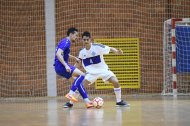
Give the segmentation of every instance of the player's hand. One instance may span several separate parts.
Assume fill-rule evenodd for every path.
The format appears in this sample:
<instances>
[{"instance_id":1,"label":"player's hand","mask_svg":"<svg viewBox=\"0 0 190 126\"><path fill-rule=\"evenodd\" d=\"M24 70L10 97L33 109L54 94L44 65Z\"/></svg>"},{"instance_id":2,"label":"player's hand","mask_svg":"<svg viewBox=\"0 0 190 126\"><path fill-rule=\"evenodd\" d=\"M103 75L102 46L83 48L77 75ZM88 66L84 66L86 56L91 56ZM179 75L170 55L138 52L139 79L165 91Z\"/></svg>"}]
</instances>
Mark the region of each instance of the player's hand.
<instances>
[{"instance_id":1,"label":"player's hand","mask_svg":"<svg viewBox=\"0 0 190 126\"><path fill-rule=\"evenodd\" d=\"M67 65L65 67L66 71L70 73L71 71L70 67Z\"/></svg>"},{"instance_id":2,"label":"player's hand","mask_svg":"<svg viewBox=\"0 0 190 126\"><path fill-rule=\"evenodd\" d=\"M117 54L123 54L123 51L120 49L118 49L117 52Z\"/></svg>"},{"instance_id":3,"label":"player's hand","mask_svg":"<svg viewBox=\"0 0 190 126\"><path fill-rule=\"evenodd\" d=\"M80 64L81 62L81 60L77 58L76 63Z\"/></svg>"}]
</instances>

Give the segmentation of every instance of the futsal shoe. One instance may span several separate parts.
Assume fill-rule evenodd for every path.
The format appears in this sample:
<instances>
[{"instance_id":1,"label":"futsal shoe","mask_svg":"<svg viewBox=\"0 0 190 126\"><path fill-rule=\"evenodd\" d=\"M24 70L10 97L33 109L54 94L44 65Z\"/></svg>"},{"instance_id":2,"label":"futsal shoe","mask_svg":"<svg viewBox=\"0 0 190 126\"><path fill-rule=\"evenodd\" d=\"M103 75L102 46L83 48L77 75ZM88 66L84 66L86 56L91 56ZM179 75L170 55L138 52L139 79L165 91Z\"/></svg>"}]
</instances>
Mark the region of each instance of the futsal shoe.
<instances>
[{"instance_id":1,"label":"futsal shoe","mask_svg":"<svg viewBox=\"0 0 190 126\"><path fill-rule=\"evenodd\" d=\"M129 107L131 105L126 102L122 100L121 101L116 103L116 106L121 107Z\"/></svg>"},{"instance_id":2,"label":"futsal shoe","mask_svg":"<svg viewBox=\"0 0 190 126\"><path fill-rule=\"evenodd\" d=\"M65 103L63 107L66 108L72 108L73 106L74 105L69 102L66 103L66 105Z\"/></svg>"},{"instance_id":3,"label":"futsal shoe","mask_svg":"<svg viewBox=\"0 0 190 126\"><path fill-rule=\"evenodd\" d=\"M90 103L86 103L86 107L87 109L90 108L94 107L92 102L88 102Z\"/></svg>"},{"instance_id":4,"label":"futsal shoe","mask_svg":"<svg viewBox=\"0 0 190 126\"><path fill-rule=\"evenodd\" d=\"M66 94L65 97L74 102L78 102L78 101L75 97L70 94Z\"/></svg>"}]
</instances>

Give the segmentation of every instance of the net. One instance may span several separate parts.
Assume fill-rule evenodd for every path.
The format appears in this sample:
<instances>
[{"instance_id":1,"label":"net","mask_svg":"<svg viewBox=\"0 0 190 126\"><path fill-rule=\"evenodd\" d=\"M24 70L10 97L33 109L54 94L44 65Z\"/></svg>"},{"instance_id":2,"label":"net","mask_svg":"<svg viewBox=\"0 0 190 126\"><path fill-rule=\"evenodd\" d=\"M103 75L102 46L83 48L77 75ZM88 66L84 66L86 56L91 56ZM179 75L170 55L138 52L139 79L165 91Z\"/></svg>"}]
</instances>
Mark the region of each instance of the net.
<instances>
[{"instance_id":1,"label":"net","mask_svg":"<svg viewBox=\"0 0 190 126\"><path fill-rule=\"evenodd\" d=\"M47 96L46 75L46 62L44 58L45 56L45 34L44 19L44 1L30 1L20 0L16 1L12 0L8 1L2 0L0 3L0 17L1 15L0 24L0 83L0 97L26 97L43 96Z\"/></svg>"},{"instance_id":2,"label":"net","mask_svg":"<svg viewBox=\"0 0 190 126\"><path fill-rule=\"evenodd\" d=\"M180 95L188 95L190 86L189 84L190 80L189 76L190 70L190 45L189 41L190 35L190 27L189 23L190 19L186 18L181 18L183 19L170 19L164 22L164 42L163 40L164 48L164 83L163 94L166 95L175 95L173 96Z\"/></svg>"},{"instance_id":3,"label":"net","mask_svg":"<svg viewBox=\"0 0 190 126\"><path fill-rule=\"evenodd\" d=\"M79 29L81 34L84 31L90 31L94 39L106 39L111 40L117 38L128 39L133 38L138 39L139 50L138 51L139 64L138 68L140 83L138 88L122 88L122 92L123 96L129 95L148 94L160 94L163 90L163 81L165 80L163 74L164 67L163 62L163 45L162 41L163 35L163 22L172 17L179 18L188 17L190 14L190 1L184 0L142 0L140 1L134 0L75 0L50 0L55 2L55 13L51 13L55 16L55 32L56 44L65 36L68 28L73 26ZM47 47L46 36L46 21L45 14L47 13L45 7L45 1L48 3L48 0L2 0L0 2L0 84L0 97L44 97L48 96L48 82L47 75L51 77L51 73L46 72L53 66L47 66L46 58L54 60L54 57L47 57L47 49L56 47ZM50 85L56 84L57 90L57 96L62 96L69 92L72 81L69 81L58 76L56 76L55 82L50 83ZM109 97L114 95L113 89L96 89L92 86L86 88L90 95L107 96ZM71 54L77 56L79 51L84 46L80 41L72 45ZM180 77L186 80L181 79L184 83L188 83L188 76L182 76L180 71ZM114 65L109 63L110 67L116 66L117 69L122 62L114 62ZM117 41L113 41L110 45L119 47ZM167 76L167 81L171 81L172 74ZM126 49L124 44L122 49L126 50L134 47L127 47ZM185 60L184 62L184 67L178 70L182 70L186 69ZM121 74L119 77L123 79L126 77ZM123 72L117 70L116 75ZM70 64L74 64L74 61L70 60ZM185 87L180 91L185 92ZM179 55L184 52L179 51ZM182 84L181 88L186 84ZM170 65L167 69L169 70Z\"/></svg>"}]
</instances>

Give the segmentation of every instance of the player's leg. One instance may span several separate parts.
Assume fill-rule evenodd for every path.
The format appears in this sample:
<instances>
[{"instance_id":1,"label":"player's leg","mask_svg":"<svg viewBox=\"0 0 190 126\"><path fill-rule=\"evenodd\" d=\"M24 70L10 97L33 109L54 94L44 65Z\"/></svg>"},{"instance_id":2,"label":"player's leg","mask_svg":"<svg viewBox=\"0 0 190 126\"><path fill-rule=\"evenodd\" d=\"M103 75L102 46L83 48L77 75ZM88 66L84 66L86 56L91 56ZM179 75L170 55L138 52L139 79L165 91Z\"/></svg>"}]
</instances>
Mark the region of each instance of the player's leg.
<instances>
[{"instance_id":1,"label":"player's leg","mask_svg":"<svg viewBox=\"0 0 190 126\"><path fill-rule=\"evenodd\" d=\"M65 108L72 108L74 103L74 102L70 100L71 101L66 102L63 106ZM77 89L73 95L77 100L80 94L78 91Z\"/></svg>"},{"instance_id":2,"label":"player's leg","mask_svg":"<svg viewBox=\"0 0 190 126\"><path fill-rule=\"evenodd\" d=\"M55 65L55 70L57 74L68 79L71 79L69 78L73 77L74 81L69 92L65 97L66 97L72 101L66 103L64 106L65 107L71 107L73 106L73 102L79 101L77 99L79 95L78 93L75 93L78 88L79 88L79 92L82 96L85 101L90 101L87 96L87 95L86 91L84 87L80 86L80 83L81 85L84 79L84 76L85 74L77 68L76 68L73 66L68 64L71 70L71 72L70 73L66 71L65 67L61 64L55 64L54 67Z\"/></svg>"},{"instance_id":3,"label":"player's leg","mask_svg":"<svg viewBox=\"0 0 190 126\"><path fill-rule=\"evenodd\" d=\"M114 92L116 97L116 106L126 106L130 105L128 104L124 101L121 99L121 88L118 80L114 73L112 71L108 71L106 72L101 74L102 76L103 81L107 81L113 84L114 88Z\"/></svg>"},{"instance_id":4,"label":"player's leg","mask_svg":"<svg viewBox=\"0 0 190 126\"><path fill-rule=\"evenodd\" d=\"M86 103L86 107L89 108L93 107L92 102L89 100L88 95L84 87L84 84L86 86L93 83L97 80L98 76L93 75L89 74L88 73L85 77L85 78L83 82L84 83L82 83L78 85L76 86L78 86L78 90L80 94L83 98L84 102ZM69 108L73 106L73 101L70 100L70 101L65 104L64 107L65 108Z\"/></svg>"},{"instance_id":5,"label":"player's leg","mask_svg":"<svg viewBox=\"0 0 190 126\"><path fill-rule=\"evenodd\" d=\"M113 84L114 88L114 92L116 97L116 106L129 106L129 104L123 100L121 98L121 88L117 78L114 76L113 76L109 78L108 81Z\"/></svg>"},{"instance_id":6,"label":"player's leg","mask_svg":"<svg viewBox=\"0 0 190 126\"><path fill-rule=\"evenodd\" d=\"M80 94L83 98L84 101L87 108L89 108L93 107L93 105L91 101L89 100L87 92L85 88L84 89L84 84L80 84L78 88L78 90ZM82 81L85 83L87 83L87 80Z\"/></svg>"},{"instance_id":7,"label":"player's leg","mask_svg":"<svg viewBox=\"0 0 190 126\"><path fill-rule=\"evenodd\" d=\"M64 66L60 63L55 63L54 66L55 72L59 75L63 77L68 79L72 78L72 74L74 76L76 76L83 75L84 73L77 69L73 66L68 64L71 70L71 72L67 72L67 71ZM72 96L76 90L77 89L76 85L73 84L69 92L66 96L67 98L71 99L76 102L77 100L76 98ZM74 78L78 80L77 78L76 77ZM78 81L81 81L81 78L80 80Z\"/></svg>"},{"instance_id":8,"label":"player's leg","mask_svg":"<svg viewBox=\"0 0 190 126\"><path fill-rule=\"evenodd\" d=\"M77 87L79 92L83 99L87 108L89 108L93 107L93 105L91 101L89 100L87 92L85 88L84 87L83 83L79 84L81 85L77 85L79 86ZM70 101L65 104L64 107L65 108L69 108L73 107L73 101L70 100ZM79 95L76 90L75 94L72 95L76 98L78 98ZM82 81L85 83L88 83L88 81L86 80Z\"/></svg>"},{"instance_id":9,"label":"player's leg","mask_svg":"<svg viewBox=\"0 0 190 126\"><path fill-rule=\"evenodd\" d=\"M84 87L82 81L83 83L84 77L84 73L79 70L80 69L75 68L72 75L75 79L68 94L66 96L69 100L70 98L70 102L65 104L64 107L67 107L69 104L72 108L73 104L73 102L76 102L79 95L77 96L75 93L76 89L77 91L77 88L80 94L83 98L86 104L86 107L89 108L94 106L92 105L90 100L89 99L85 88Z\"/></svg>"},{"instance_id":10,"label":"player's leg","mask_svg":"<svg viewBox=\"0 0 190 126\"><path fill-rule=\"evenodd\" d=\"M95 81L98 79L99 76L98 75L86 74L84 81L83 81L83 85L82 85L83 87L85 86L89 86L89 85L94 84ZM85 100L85 98L83 98L86 103L86 106L87 108L95 107L93 105L91 101L90 102L86 100ZM83 85L85 85L83 86ZM79 92L81 92L79 91ZM83 90L82 90L83 91ZM81 94L81 93L80 93Z\"/></svg>"},{"instance_id":11,"label":"player's leg","mask_svg":"<svg viewBox=\"0 0 190 126\"><path fill-rule=\"evenodd\" d=\"M71 87L69 93L65 95L65 97L74 102L77 102L78 101L76 97L73 95L75 95L75 91L78 89L79 85L83 82L84 78L84 73L77 68L73 67L75 66L70 66L72 75L73 79L74 77L74 82L73 82Z\"/></svg>"},{"instance_id":12,"label":"player's leg","mask_svg":"<svg viewBox=\"0 0 190 126\"><path fill-rule=\"evenodd\" d=\"M67 72L65 68L62 64L58 63L55 63L54 66L55 72L59 75L65 78L70 79L71 79L73 73L75 73L74 70L75 72L75 67L74 67L70 65L69 65L71 69L71 72ZM71 96L67 95L67 97L74 99L76 102L77 100L75 98L74 96L74 98ZM69 104L69 103L65 106L72 107L72 104ZM74 94L74 90L73 92L71 88L70 93L73 94ZM77 70L78 73L82 74L83 73ZM74 86L73 87L74 89Z\"/></svg>"},{"instance_id":13,"label":"player's leg","mask_svg":"<svg viewBox=\"0 0 190 126\"><path fill-rule=\"evenodd\" d=\"M81 84L77 85L78 90L81 96L82 96L87 108L89 108L93 107L93 105L91 101L89 100L87 92L85 88L84 89L84 85L88 85L94 83L97 79L99 77L92 75L88 74L86 75L84 80ZM72 107L73 105L73 101L71 101L67 102L64 106L66 108Z\"/></svg>"},{"instance_id":14,"label":"player's leg","mask_svg":"<svg viewBox=\"0 0 190 126\"><path fill-rule=\"evenodd\" d=\"M94 84L95 81L100 77L99 74L91 74L87 73L85 76L85 81L83 82L84 84L84 86L88 86L92 84Z\"/></svg>"}]
</instances>

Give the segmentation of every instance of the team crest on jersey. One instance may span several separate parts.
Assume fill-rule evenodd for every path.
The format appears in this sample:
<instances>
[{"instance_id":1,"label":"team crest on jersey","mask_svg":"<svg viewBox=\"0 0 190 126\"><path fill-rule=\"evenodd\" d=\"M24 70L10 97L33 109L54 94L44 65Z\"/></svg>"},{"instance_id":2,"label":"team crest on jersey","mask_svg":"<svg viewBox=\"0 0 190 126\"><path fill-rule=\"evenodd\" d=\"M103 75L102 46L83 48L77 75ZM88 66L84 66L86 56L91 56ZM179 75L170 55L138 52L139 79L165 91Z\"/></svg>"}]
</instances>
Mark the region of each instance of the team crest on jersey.
<instances>
[{"instance_id":1,"label":"team crest on jersey","mask_svg":"<svg viewBox=\"0 0 190 126\"><path fill-rule=\"evenodd\" d=\"M94 51L91 53L93 57L94 55L95 57L96 53Z\"/></svg>"}]
</instances>

